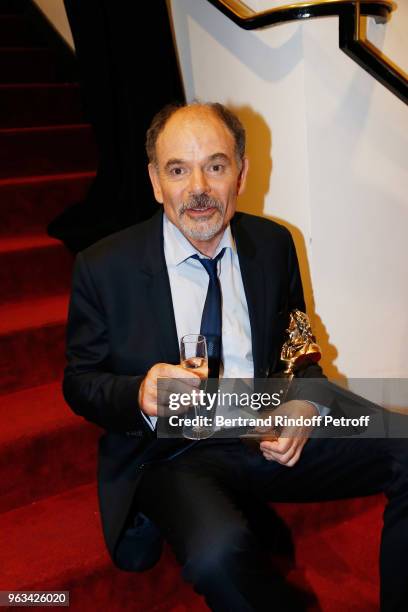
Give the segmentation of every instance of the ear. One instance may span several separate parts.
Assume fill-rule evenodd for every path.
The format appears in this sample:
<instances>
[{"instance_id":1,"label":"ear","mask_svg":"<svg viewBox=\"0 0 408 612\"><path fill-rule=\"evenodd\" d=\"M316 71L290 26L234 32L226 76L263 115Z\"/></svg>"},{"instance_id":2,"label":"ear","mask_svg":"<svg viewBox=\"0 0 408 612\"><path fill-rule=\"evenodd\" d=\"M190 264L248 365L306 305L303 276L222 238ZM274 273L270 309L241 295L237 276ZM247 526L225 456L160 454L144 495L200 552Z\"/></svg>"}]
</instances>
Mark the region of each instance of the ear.
<instances>
[{"instance_id":1,"label":"ear","mask_svg":"<svg viewBox=\"0 0 408 612\"><path fill-rule=\"evenodd\" d=\"M247 177L249 166L249 161L247 157L244 157L242 161L242 166L238 179L237 191L237 195L241 195L243 192L245 188Z\"/></svg>"},{"instance_id":2,"label":"ear","mask_svg":"<svg viewBox=\"0 0 408 612\"><path fill-rule=\"evenodd\" d=\"M155 165L149 162L148 166L148 170L150 179L153 189L155 198L158 203L163 204L163 196L157 169Z\"/></svg>"}]
</instances>

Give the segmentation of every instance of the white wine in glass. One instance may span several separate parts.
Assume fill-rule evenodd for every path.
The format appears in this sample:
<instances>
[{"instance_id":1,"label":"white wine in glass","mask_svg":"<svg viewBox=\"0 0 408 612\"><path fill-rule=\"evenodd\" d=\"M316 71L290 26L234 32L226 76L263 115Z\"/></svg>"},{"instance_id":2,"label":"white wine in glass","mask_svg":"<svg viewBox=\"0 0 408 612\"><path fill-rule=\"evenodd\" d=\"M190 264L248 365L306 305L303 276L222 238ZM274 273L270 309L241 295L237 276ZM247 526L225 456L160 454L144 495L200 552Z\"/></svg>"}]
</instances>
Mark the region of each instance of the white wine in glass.
<instances>
[{"instance_id":1,"label":"white wine in glass","mask_svg":"<svg viewBox=\"0 0 408 612\"><path fill-rule=\"evenodd\" d=\"M208 364L207 345L205 336L198 334L190 334L182 337L180 343L180 350L181 364L183 368L191 370L199 376L202 382L200 386L205 389L208 376ZM183 427L183 437L189 439L197 440L209 437L213 434L213 428L211 424L207 424L208 416L205 406L198 405L194 405L193 410L190 410L189 416L197 422L191 425L185 424Z\"/></svg>"},{"instance_id":2,"label":"white wine in glass","mask_svg":"<svg viewBox=\"0 0 408 612\"><path fill-rule=\"evenodd\" d=\"M208 362L206 341L205 336L198 334L189 334L181 338L180 345L181 364L183 368L192 370L199 376L201 380L206 380L208 377Z\"/></svg>"}]
</instances>

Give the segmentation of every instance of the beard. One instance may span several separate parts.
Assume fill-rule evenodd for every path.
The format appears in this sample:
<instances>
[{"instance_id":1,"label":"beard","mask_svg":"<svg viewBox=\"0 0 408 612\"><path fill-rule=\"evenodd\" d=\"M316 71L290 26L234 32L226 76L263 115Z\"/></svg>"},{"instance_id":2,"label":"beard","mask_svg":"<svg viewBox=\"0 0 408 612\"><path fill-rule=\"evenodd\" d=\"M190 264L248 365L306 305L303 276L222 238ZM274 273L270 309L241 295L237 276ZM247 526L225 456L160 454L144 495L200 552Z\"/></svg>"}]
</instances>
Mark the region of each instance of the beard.
<instances>
[{"instance_id":1,"label":"beard","mask_svg":"<svg viewBox=\"0 0 408 612\"><path fill-rule=\"evenodd\" d=\"M193 195L187 202L183 203L178 212L180 228L187 238L199 241L204 241L212 239L222 229L224 217L224 205L217 199L211 197L204 193L197 195ZM208 215L203 215L198 219L193 219L185 212L189 210L204 210L212 208Z\"/></svg>"}]
</instances>

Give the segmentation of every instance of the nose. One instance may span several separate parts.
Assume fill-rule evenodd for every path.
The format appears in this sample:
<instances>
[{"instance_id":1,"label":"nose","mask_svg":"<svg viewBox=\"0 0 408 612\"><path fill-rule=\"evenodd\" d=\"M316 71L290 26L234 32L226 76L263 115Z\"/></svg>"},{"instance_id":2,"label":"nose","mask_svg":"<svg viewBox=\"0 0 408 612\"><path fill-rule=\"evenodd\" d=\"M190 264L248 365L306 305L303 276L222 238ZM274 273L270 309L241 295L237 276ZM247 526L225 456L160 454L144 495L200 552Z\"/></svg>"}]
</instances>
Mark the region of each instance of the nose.
<instances>
[{"instance_id":1,"label":"nose","mask_svg":"<svg viewBox=\"0 0 408 612\"><path fill-rule=\"evenodd\" d=\"M201 168L194 168L190 176L189 189L189 193L197 195L203 193L207 193L211 190L205 174Z\"/></svg>"}]
</instances>

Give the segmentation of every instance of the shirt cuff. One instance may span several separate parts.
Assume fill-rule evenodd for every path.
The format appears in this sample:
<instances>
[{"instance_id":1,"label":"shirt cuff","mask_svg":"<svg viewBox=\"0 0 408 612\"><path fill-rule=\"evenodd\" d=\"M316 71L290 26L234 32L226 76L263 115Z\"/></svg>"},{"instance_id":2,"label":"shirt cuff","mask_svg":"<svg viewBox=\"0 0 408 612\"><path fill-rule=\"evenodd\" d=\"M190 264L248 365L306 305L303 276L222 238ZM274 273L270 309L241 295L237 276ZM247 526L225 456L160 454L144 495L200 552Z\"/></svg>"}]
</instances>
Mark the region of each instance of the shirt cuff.
<instances>
[{"instance_id":1,"label":"shirt cuff","mask_svg":"<svg viewBox=\"0 0 408 612\"><path fill-rule=\"evenodd\" d=\"M329 408L323 405L313 402L309 400L304 400L311 404L315 407L317 411L320 416L324 417L329 414L330 410Z\"/></svg>"},{"instance_id":2,"label":"shirt cuff","mask_svg":"<svg viewBox=\"0 0 408 612\"><path fill-rule=\"evenodd\" d=\"M153 416L151 417L150 417L147 415L141 410L140 411L143 417L149 426L152 431L156 431L155 430L157 419L158 418Z\"/></svg>"}]
</instances>

